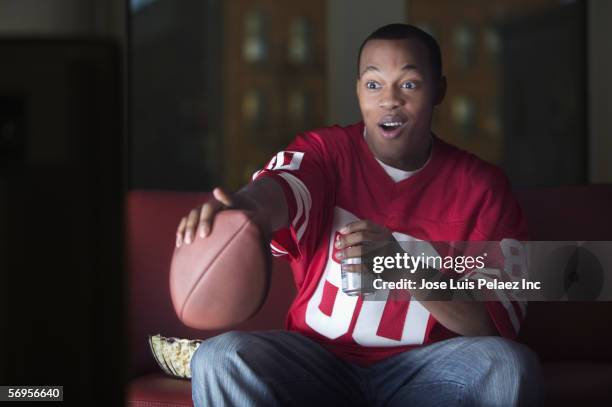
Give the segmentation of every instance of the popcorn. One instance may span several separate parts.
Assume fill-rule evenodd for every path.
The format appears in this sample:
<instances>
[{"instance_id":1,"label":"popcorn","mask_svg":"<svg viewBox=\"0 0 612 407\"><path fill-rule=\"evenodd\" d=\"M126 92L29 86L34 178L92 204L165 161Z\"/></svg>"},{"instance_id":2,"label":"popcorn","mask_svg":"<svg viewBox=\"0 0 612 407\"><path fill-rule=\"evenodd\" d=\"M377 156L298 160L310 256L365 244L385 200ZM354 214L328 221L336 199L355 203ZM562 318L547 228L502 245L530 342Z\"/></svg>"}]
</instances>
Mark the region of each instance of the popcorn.
<instances>
[{"instance_id":1,"label":"popcorn","mask_svg":"<svg viewBox=\"0 0 612 407\"><path fill-rule=\"evenodd\" d=\"M149 336L149 342L153 356L163 371L169 375L182 378L191 378L190 362L193 355L201 343L201 340L182 339L173 337L165 337L159 335Z\"/></svg>"}]
</instances>

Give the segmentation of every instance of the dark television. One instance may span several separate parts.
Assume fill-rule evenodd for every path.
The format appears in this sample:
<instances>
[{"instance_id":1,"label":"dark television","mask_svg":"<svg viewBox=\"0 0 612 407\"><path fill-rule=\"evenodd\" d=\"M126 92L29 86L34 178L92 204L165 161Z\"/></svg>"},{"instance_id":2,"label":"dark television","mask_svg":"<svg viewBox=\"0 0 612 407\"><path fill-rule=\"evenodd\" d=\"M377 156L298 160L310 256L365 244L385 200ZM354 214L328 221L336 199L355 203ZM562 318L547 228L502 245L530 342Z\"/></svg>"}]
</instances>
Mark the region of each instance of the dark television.
<instances>
[{"instance_id":1,"label":"dark television","mask_svg":"<svg viewBox=\"0 0 612 407\"><path fill-rule=\"evenodd\" d=\"M0 380L3 385L64 385L64 403L82 405L123 405L123 326L122 313L124 278L123 269L123 202L125 179L121 57L118 45L107 40L5 39L0 42L0 249Z\"/></svg>"}]
</instances>

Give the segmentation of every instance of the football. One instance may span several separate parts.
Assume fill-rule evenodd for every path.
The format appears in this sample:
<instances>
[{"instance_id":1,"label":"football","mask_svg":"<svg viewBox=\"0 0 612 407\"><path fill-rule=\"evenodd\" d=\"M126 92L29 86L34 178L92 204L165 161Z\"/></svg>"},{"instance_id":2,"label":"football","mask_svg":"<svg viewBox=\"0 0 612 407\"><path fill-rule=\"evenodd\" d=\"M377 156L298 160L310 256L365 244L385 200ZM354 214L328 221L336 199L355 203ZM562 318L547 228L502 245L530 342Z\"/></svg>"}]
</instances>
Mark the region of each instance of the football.
<instances>
[{"instance_id":1,"label":"football","mask_svg":"<svg viewBox=\"0 0 612 407\"><path fill-rule=\"evenodd\" d=\"M172 302L179 319L187 326L199 329L219 329L226 328L244 321L256 312L262 304L268 289L270 264L269 250L264 248L264 242L259 228L253 221L250 213L238 210L226 210L218 213L213 221L211 231L207 237L196 236L195 240L189 244L184 243L174 251L170 272L170 286Z\"/></svg>"}]
</instances>

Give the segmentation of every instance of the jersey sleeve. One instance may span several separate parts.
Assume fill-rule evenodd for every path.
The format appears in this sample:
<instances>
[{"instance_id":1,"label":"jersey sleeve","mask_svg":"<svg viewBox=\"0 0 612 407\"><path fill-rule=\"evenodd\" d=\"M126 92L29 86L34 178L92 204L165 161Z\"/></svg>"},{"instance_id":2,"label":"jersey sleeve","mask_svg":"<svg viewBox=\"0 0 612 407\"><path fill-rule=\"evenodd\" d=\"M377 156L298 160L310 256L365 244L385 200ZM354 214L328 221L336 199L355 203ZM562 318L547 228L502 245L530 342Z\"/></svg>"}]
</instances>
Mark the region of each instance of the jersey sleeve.
<instances>
[{"instance_id":1,"label":"jersey sleeve","mask_svg":"<svg viewBox=\"0 0 612 407\"><path fill-rule=\"evenodd\" d=\"M285 151L281 151L274 155L264 168L253 175L253 181L262 177L272 177L281 185L286 199L290 223L289 227L275 232L270 245L272 255L279 257L283 256L292 260L298 259L305 251L309 251L316 243L316 236L320 235L323 226L324 218L333 204L336 178L328 140L323 139L321 135L314 133L299 134Z\"/></svg>"},{"instance_id":2,"label":"jersey sleeve","mask_svg":"<svg viewBox=\"0 0 612 407\"><path fill-rule=\"evenodd\" d=\"M499 266L499 273L516 273L515 275L526 277L527 269L526 251L523 244L528 238L527 222L517 201L512 192L510 184L506 176L501 171L496 169L495 178L485 193L483 203L476 224L476 228L480 235L479 239L494 242L499 245L502 255L503 262ZM496 301L487 301L486 305L490 316L499 334L504 337L511 339L516 338L526 315L527 303L508 297L503 290L496 290ZM521 268L517 271L515 267Z\"/></svg>"}]
</instances>

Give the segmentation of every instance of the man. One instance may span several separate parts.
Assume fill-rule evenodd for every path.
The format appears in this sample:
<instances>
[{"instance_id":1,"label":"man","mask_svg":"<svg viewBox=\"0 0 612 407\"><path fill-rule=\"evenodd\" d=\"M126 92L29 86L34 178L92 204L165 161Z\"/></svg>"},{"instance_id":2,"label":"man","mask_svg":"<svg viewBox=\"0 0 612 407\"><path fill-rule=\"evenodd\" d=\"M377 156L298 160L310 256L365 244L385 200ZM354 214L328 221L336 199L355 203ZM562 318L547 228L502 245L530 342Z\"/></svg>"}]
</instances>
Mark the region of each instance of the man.
<instances>
[{"instance_id":1,"label":"man","mask_svg":"<svg viewBox=\"0 0 612 407\"><path fill-rule=\"evenodd\" d=\"M500 406L537 404L541 376L536 355L527 348L510 340L515 337L525 310L513 304L507 308L499 302L437 301L364 301L362 297L345 295L340 288L340 259L361 257L365 242L417 239L427 241L448 241L526 239L526 225L505 176L493 166L440 140L430 131L433 109L443 100L446 88L438 45L432 37L411 25L391 24L374 31L362 44L358 62L357 95L364 122L343 128L336 126L300 134L286 150L277 154L250 184L232 196L215 188L214 199L182 220L177 231L177 246L209 233L215 213L228 207L252 210L265 235L271 237L272 254L289 257L299 292L287 315L287 331L245 333L231 332L204 341L192 359L192 388L195 405L469 405Z\"/></svg>"}]
</instances>

